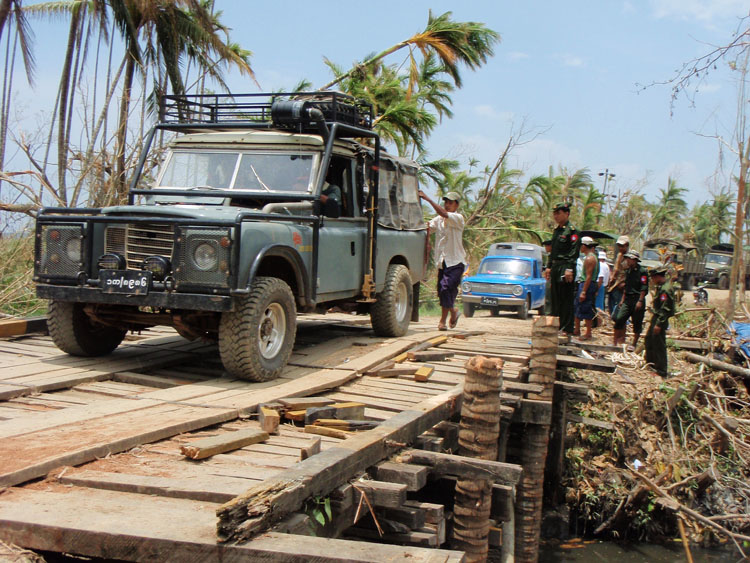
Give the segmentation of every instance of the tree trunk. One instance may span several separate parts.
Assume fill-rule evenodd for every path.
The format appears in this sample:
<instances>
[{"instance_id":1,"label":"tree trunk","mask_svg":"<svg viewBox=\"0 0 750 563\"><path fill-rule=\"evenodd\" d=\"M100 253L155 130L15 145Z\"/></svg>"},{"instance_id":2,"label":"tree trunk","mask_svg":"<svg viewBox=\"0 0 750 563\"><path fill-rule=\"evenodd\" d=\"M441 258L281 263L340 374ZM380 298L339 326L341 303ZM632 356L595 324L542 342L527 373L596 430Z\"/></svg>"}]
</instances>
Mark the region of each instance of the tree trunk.
<instances>
[{"instance_id":1,"label":"tree trunk","mask_svg":"<svg viewBox=\"0 0 750 563\"><path fill-rule=\"evenodd\" d=\"M80 10L74 9L72 13L65 56L60 80L58 114L58 140L57 144L58 178L57 192L60 198L67 203L66 183L67 163L68 146L66 133L68 129L67 124L68 100L71 87L71 70L75 47L77 41L80 16Z\"/></svg>"},{"instance_id":2,"label":"tree trunk","mask_svg":"<svg viewBox=\"0 0 750 563\"><path fill-rule=\"evenodd\" d=\"M502 383L502 360L475 356L465 363L466 371L459 434L459 455L494 461L497 457L497 447L500 423L500 399L499 394ZM485 561L488 553L488 537L493 481L484 479L459 479L456 484L454 512L454 528L452 544L454 548L465 551L468 561Z\"/></svg>"},{"instance_id":3,"label":"tree trunk","mask_svg":"<svg viewBox=\"0 0 750 563\"><path fill-rule=\"evenodd\" d=\"M127 192L125 162L125 158L127 135L127 128L130 102L132 87L135 71L135 59L128 54L125 55L128 57L126 65L123 88L116 140L115 156L114 193L118 203L124 202L126 198Z\"/></svg>"}]
</instances>

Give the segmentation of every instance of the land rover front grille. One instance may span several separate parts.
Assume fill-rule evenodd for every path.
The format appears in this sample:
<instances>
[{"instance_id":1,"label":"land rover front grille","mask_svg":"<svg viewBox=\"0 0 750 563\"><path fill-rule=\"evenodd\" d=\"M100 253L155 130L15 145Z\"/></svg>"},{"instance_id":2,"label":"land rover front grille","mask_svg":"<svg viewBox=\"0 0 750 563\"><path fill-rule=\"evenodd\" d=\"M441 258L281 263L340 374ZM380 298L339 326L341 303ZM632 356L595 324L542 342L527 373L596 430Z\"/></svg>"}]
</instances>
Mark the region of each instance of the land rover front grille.
<instances>
[{"instance_id":1,"label":"land rover front grille","mask_svg":"<svg viewBox=\"0 0 750 563\"><path fill-rule=\"evenodd\" d=\"M126 257L128 270L140 270L144 259L150 256L158 255L166 257L171 261L173 256L174 236L174 225L145 224L131 224L124 226L113 226L107 227L105 237L105 253L117 253Z\"/></svg>"}]
</instances>

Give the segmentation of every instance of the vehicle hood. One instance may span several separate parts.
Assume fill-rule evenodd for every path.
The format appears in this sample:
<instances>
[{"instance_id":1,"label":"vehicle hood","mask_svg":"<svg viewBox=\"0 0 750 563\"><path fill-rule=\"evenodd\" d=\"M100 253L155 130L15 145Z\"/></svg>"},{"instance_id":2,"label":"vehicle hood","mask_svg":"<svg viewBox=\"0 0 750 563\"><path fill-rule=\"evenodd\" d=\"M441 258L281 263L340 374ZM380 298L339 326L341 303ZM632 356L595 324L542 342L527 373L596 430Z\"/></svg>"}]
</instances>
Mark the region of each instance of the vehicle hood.
<instances>
[{"instance_id":1,"label":"vehicle hood","mask_svg":"<svg viewBox=\"0 0 750 563\"><path fill-rule=\"evenodd\" d=\"M106 215L150 216L156 217L190 218L208 220L220 220L233 221L241 213L251 211L246 209L232 206L223 206L187 204L180 204L178 205L148 205L126 206L115 206L102 209L102 213Z\"/></svg>"},{"instance_id":2,"label":"vehicle hood","mask_svg":"<svg viewBox=\"0 0 750 563\"><path fill-rule=\"evenodd\" d=\"M533 279L517 275L491 274L477 274L477 275L465 277L464 281L483 283L512 283L516 284Z\"/></svg>"}]
</instances>

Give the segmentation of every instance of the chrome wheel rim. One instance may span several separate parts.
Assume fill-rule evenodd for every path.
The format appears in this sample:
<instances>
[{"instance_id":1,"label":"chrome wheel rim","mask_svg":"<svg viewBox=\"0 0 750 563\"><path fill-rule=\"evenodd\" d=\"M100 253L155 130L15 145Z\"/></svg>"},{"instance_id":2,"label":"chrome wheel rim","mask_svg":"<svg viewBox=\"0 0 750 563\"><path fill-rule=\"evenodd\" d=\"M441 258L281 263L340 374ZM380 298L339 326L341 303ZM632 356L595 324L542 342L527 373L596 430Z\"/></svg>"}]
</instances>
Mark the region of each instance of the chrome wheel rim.
<instances>
[{"instance_id":1,"label":"chrome wheel rim","mask_svg":"<svg viewBox=\"0 0 750 563\"><path fill-rule=\"evenodd\" d=\"M283 307L277 303L271 303L264 312L258 327L258 336L259 350L262 357L266 359L273 359L279 352L282 348L286 331L286 318Z\"/></svg>"},{"instance_id":2,"label":"chrome wheel rim","mask_svg":"<svg viewBox=\"0 0 750 563\"><path fill-rule=\"evenodd\" d=\"M395 295L395 300L394 305L396 318L399 322L404 319L408 309L408 290L404 283L399 283Z\"/></svg>"}]
</instances>

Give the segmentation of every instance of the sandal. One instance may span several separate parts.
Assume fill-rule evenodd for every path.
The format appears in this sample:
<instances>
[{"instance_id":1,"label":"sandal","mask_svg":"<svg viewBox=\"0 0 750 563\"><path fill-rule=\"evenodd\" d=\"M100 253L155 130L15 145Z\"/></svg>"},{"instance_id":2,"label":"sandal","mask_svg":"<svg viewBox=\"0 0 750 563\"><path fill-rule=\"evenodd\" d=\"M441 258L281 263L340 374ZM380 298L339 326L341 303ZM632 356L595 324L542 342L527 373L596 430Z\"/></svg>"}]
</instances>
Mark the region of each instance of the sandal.
<instances>
[{"instance_id":1,"label":"sandal","mask_svg":"<svg viewBox=\"0 0 750 563\"><path fill-rule=\"evenodd\" d=\"M437 329L440 331L447 331L447 326L443 324L438 324Z\"/></svg>"},{"instance_id":2,"label":"sandal","mask_svg":"<svg viewBox=\"0 0 750 563\"><path fill-rule=\"evenodd\" d=\"M456 313L455 318L452 317L449 323L449 325L451 329L455 328L459 319L461 315L460 311Z\"/></svg>"}]
</instances>

